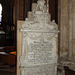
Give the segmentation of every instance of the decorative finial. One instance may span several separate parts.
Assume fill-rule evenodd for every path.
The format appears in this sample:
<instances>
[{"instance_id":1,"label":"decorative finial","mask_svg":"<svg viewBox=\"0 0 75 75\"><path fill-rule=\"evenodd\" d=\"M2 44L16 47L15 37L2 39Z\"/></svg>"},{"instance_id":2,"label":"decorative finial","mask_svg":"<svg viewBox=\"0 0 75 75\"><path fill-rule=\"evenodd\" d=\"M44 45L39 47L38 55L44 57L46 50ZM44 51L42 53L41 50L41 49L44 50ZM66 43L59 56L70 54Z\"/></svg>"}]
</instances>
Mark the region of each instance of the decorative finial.
<instances>
[{"instance_id":1,"label":"decorative finial","mask_svg":"<svg viewBox=\"0 0 75 75\"><path fill-rule=\"evenodd\" d=\"M49 12L49 0L47 0L47 12Z\"/></svg>"},{"instance_id":2,"label":"decorative finial","mask_svg":"<svg viewBox=\"0 0 75 75\"><path fill-rule=\"evenodd\" d=\"M40 3L44 3L45 5L45 0L39 0L36 2Z\"/></svg>"}]
</instances>

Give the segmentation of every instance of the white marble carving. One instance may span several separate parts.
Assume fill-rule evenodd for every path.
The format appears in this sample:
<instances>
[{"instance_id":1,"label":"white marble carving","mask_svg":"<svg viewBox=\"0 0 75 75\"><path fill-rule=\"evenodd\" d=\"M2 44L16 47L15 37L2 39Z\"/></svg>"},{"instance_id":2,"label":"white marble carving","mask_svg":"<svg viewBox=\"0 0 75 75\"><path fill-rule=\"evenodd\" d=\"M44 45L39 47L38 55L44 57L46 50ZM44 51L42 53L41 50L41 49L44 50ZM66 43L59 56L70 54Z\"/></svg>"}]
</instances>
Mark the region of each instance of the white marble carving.
<instances>
[{"instance_id":1,"label":"white marble carving","mask_svg":"<svg viewBox=\"0 0 75 75\"><path fill-rule=\"evenodd\" d=\"M57 75L57 61L58 57L57 54L56 41L58 33L58 27L54 20L52 21L51 22L51 17L48 11L48 5L49 4L45 5L45 0L38 0L36 4L32 4L34 5L31 7L36 6L36 8L31 8L34 10L31 12L29 13L31 14L27 13L31 16L30 17L28 16L22 25L21 29L22 35L22 53L20 57L20 63L21 75Z\"/></svg>"}]
</instances>

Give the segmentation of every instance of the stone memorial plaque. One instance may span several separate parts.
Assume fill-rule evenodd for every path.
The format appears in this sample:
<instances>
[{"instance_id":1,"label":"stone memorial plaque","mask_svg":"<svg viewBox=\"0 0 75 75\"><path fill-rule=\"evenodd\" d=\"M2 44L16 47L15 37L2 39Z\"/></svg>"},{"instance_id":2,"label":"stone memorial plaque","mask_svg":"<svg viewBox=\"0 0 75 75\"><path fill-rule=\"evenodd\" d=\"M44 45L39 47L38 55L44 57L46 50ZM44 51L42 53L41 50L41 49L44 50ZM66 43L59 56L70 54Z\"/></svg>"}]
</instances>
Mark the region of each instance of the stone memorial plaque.
<instances>
[{"instance_id":1,"label":"stone memorial plaque","mask_svg":"<svg viewBox=\"0 0 75 75\"><path fill-rule=\"evenodd\" d=\"M50 21L50 14L48 12L48 7L46 7L45 2L45 0L38 0L36 6L37 4L36 9L34 9L29 15L29 11L28 14L29 16L30 14L30 17L28 16L22 25L21 29L22 35L22 53L20 57L20 63L21 75L56 75L57 73L57 58L58 58L57 54L56 41L58 32L58 28L57 24L53 21ZM31 15L32 13L32 17Z\"/></svg>"}]
</instances>

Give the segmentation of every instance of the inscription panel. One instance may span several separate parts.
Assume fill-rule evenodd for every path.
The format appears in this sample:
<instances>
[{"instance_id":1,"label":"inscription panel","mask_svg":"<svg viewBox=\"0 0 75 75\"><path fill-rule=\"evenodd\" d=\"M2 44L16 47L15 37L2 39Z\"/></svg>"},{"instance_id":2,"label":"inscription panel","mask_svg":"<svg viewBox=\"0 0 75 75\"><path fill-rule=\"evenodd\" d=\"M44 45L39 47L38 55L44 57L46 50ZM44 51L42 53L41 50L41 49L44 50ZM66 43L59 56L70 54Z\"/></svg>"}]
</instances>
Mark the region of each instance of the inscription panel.
<instances>
[{"instance_id":1,"label":"inscription panel","mask_svg":"<svg viewBox=\"0 0 75 75\"><path fill-rule=\"evenodd\" d=\"M46 34L46 33L43 33L40 35L40 33L36 33L37 35L35 36L35 33L28 33L28 35L30 35L31 34L31 36L27 36L27 38L26 38L28 40L27 42L28 42L28 46L27 46L28 48L27 48L27 53L25 57L25 63L27 63L27 64L29 63L29 64L40 64L40 63L56 63L57 62L57 58L56 57L58 56L56 55L56 45L55 45L56 44L56 39L53 32L53 38L51 39L46 38L48 34L48 37L52 35L52 33L48 33ZM35 39L31 38L34 37ZM40 36L39 36L40 35ZM39 36L39 37L38 36ZM35 37L36 37L36 38ZM38 37L38 38L37 38Z\"/></svg>"}]
</instances>

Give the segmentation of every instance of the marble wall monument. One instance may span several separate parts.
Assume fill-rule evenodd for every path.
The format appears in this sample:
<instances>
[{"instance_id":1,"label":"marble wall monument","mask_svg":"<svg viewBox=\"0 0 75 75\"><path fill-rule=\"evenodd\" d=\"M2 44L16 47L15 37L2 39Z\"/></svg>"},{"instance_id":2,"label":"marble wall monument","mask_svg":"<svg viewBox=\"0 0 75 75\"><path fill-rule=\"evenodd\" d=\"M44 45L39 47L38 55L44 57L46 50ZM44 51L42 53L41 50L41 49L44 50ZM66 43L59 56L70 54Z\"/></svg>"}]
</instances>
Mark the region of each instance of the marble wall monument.
<instances>
[{"instance_id":1,"label":"marble wall monument","mask_svg":"<svg viewBox=\"0 0 75 75\"><path fill-rule=\"evenodd\" d=\"M57 51L56 40L58 36L58 27L54 20L52 21L51 22L51 17L48 11L49 10L48 5L49 4L45 4L45 0L38 0L37 3L33 3L32 6L32 12L28 12L28 18L26 18L22 25L21 29L20 30L22 33L22 52L20 58L20 63L21 75L57 75L57 58L58 60Z\"/></svg>"}]
</instances>

